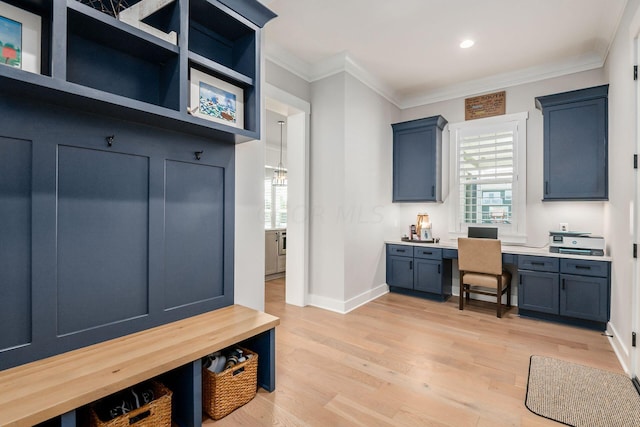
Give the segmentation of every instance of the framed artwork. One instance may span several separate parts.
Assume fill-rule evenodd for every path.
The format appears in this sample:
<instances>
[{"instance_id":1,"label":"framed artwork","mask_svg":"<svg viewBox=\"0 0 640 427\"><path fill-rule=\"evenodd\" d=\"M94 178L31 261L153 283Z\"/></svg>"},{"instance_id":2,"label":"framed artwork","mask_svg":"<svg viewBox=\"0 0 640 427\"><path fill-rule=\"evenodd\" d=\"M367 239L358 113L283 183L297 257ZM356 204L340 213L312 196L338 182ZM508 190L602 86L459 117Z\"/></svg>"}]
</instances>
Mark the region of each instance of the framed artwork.
<instances>
[{"instance_id":1,"label":"framed artwork","mask_svg":"<svg viewBox=\"0 0 640 427\"><path fill-rule=\"evenodd\" d=\"M190 68L190 88L189 113L195 116L227 125L239 128L244 128L244 113L243 90L240 88L193 68Z\"/></svg>"},{"instance_id":2,"label":"framed artwork","mask_svg":"<svg viewBox=\"0 0 640 427\"><path fill-rule=\"evenodd\" d=\"M26 11L10 5L4 2L0 1L0 64L40 74L41 42L41 17Z\"/></svg>"}]
</instances>

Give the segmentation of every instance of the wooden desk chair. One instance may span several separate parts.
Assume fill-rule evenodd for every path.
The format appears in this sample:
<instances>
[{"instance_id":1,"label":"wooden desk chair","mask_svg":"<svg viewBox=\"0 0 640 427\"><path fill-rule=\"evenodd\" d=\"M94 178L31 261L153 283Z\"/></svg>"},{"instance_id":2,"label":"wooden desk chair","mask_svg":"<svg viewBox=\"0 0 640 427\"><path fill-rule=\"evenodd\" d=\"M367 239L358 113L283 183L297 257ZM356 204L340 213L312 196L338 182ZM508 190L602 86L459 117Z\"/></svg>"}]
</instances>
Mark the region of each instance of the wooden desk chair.
<instances>
[{"instance_id":1,"label":"wooden desk chair","mask_svg":"<svg viewBox=\"0 0 640 427\"><path fill-rule=\"evenodd\" d=\"M468 238L458 238L458 260L460 280L459 309L463 311L464 299L469 303L471 293L493 296L497 298L497 318L502 317L502 294L507 293L507 307L511 307L511 273L503 268L502 264L501 241L496 239Z\"/></svg>"}]
</instances>

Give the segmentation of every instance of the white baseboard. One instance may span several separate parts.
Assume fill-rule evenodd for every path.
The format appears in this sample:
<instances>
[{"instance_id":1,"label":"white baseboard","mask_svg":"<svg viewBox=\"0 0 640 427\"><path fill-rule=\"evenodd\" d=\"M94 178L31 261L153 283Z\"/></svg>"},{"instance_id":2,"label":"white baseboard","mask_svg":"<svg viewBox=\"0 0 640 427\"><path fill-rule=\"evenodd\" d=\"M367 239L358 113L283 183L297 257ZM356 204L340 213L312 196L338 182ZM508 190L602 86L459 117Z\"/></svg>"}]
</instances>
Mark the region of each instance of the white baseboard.
<instances>
[{"instance_id":1,"label":"white baseboard","mask_svg":"<svg viewBox=\"0 0 640 427\"><path fill-rule=\"evenodd\" d=\"M621 365L626 373L630 375L631 374L630 365L630 355L629 350L622 340L620 339L620 335L617 331L614 325L610 322L608 322L607 327L607 331L610 336L609 341Z\"/></svg>"},{"instance_id":2,"label":"white baseboard","mask_svg":"<svg viewBox=\"0 0 640 427\"><path fill-rule=\"evenodd\" d=\"M345 314L381 296L389 292L389 288L385 283L370 290L364 292L357 296L345 301L312 294L308 294L308 305L343 314Z\"/></svg>"},{"instance_id":3,"label":"white baseboard","mask_svg":"<svg viewBox=\"0 0 640 427\"><path fill-rule=\"evenodd\" d=\"M349 312L369 302L374 300L383 295L389 292L389 288L387 284L382 284L377 287L370 290L362 293L359 295L350 299L345 302L345 312Z\"/></svg>"}]
</instances>

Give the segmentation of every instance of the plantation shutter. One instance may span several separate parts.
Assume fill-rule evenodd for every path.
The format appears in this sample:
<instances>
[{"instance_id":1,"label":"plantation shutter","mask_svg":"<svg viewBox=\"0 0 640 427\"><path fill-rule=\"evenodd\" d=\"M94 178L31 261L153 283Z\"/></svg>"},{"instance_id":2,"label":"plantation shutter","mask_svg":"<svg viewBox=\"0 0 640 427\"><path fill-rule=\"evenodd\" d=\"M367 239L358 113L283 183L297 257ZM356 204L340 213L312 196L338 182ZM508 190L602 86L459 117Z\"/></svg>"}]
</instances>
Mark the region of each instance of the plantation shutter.
<instances>
[{"instance_id":1,"label":"plantation shutter","mask_svg":"<svg viewBox=\"0 0 640 427\"><path fill-rule=\"evenodd\" d=\"M503 125L478 128L461 129L458 139L458 178L460 194L460 217L464 223L511 223L512 192L514 180L514 148L517 136L517 124L507 123Z\"/></svg>"}]
</instances>

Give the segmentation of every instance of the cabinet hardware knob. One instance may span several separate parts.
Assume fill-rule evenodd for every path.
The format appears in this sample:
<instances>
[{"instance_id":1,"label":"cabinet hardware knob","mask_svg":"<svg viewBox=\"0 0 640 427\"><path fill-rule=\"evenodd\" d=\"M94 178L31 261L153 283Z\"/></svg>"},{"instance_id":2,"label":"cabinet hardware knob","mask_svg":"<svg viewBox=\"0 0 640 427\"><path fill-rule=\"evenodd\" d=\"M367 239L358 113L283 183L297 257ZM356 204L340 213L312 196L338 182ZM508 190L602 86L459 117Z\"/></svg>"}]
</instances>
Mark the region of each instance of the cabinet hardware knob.
<instances>
[{"instance_id":1,"label":"cabinet hardware knob","mask_svg":"<svg viewBox=\"0 0 640 427\"><path fill-rule=\"evenodd\" d=\"M410 261L409 268L411 271L413 268L413 261Z\"/></svg>"},{"instance_id":2,"label":"cabinet hardware knob","mask_svg":"<svg viewBox=\"0 0 640 427\"><path fill-rule=\"evenodd\" d=\"M201 160L201 157L204 152L204 150L202 150L194 152L196 160Z\"/></svg>"},{"instance_id":3,"label":"cabinet hardware knob","mask_svg":"<svg viewBox=\"0 0 640 427\"><path fill-rule=\"evenodd\" d=\"M105 138L107 143L109 147L112 147L115 137L115 135L110 135Z\"/></svg>"}]
</instances>

